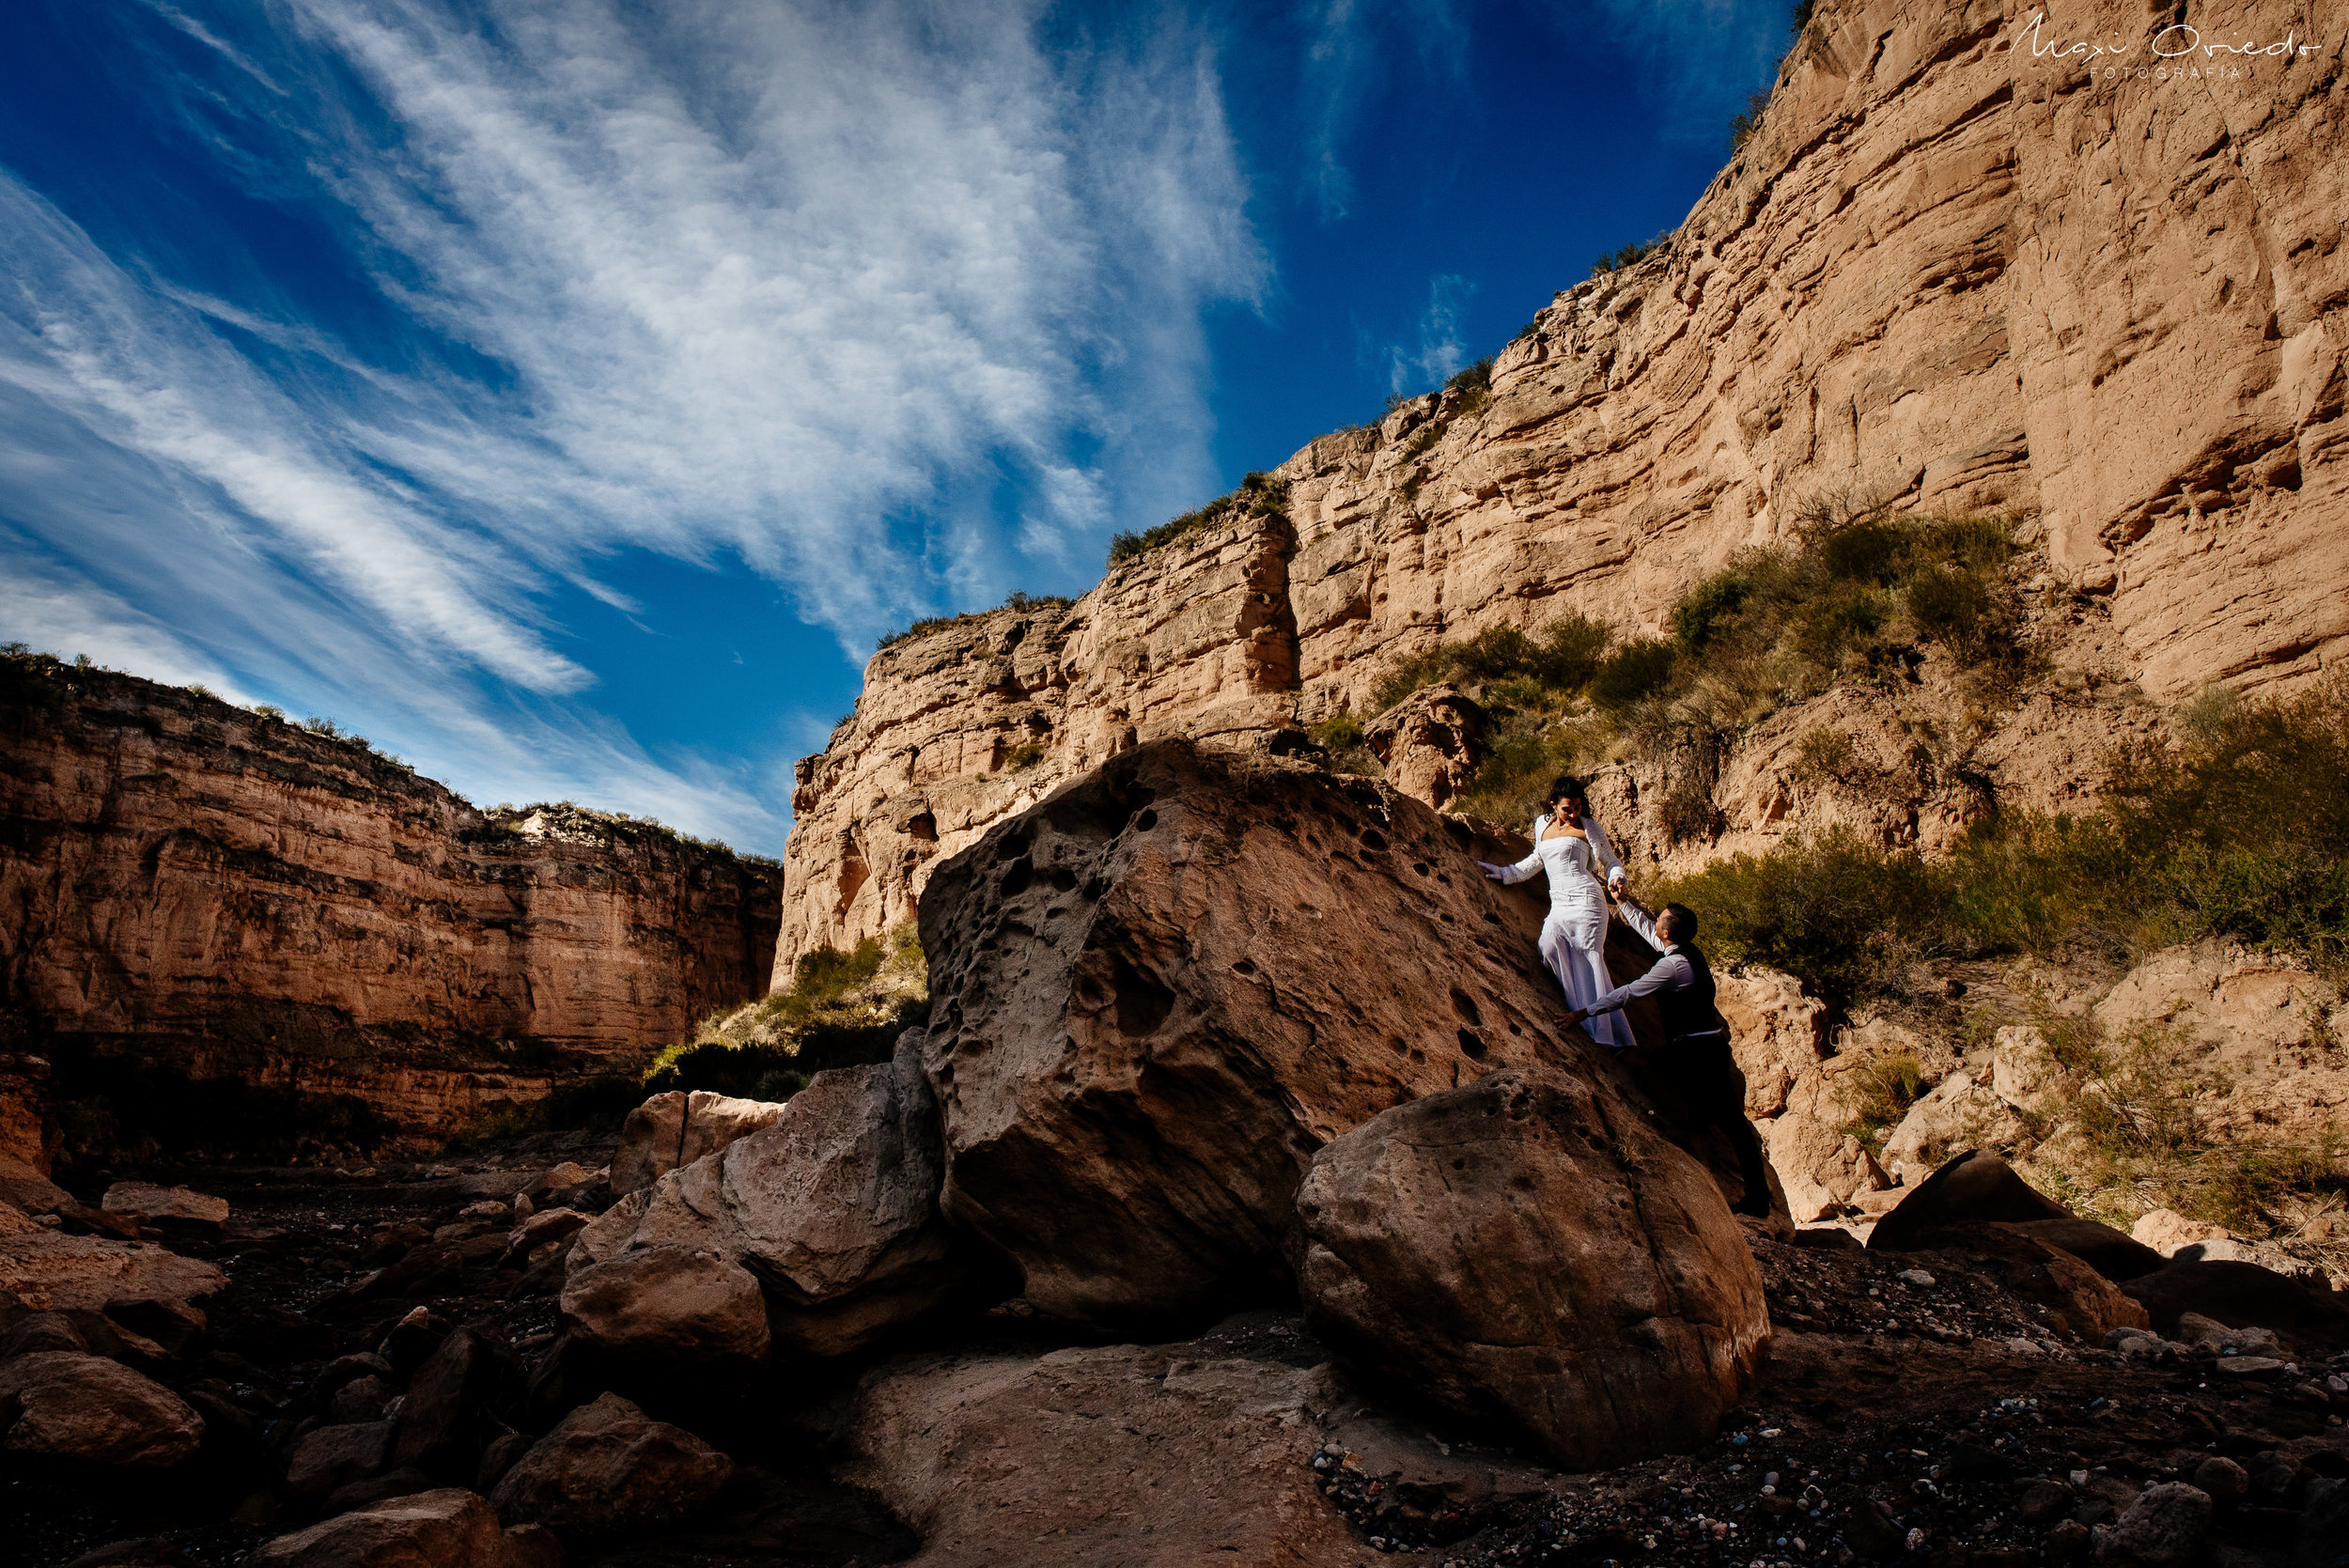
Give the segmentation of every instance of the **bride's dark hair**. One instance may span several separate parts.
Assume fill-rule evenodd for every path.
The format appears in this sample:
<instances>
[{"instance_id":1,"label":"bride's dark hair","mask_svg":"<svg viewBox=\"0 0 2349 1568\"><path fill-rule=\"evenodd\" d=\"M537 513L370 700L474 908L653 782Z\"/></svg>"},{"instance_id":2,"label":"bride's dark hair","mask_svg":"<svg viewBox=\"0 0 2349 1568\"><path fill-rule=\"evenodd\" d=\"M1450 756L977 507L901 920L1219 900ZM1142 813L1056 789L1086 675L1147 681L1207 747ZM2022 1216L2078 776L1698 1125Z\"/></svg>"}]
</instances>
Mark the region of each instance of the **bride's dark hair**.
<instances>
[{"instance_id":1,"label":"bride's dark hair","mask_svg":"<svg viewBox=\"0 0 2349 1568\"><path fill-rule=\"evenodd\" d=\"M1579 804L1586 815L1589 804L1585 786L1581 781L1570 775L1561 775L1554 780L1548 793L1548 800L1554 802L1563 800L1572 800Z\"/></svg>"}]
</instances>

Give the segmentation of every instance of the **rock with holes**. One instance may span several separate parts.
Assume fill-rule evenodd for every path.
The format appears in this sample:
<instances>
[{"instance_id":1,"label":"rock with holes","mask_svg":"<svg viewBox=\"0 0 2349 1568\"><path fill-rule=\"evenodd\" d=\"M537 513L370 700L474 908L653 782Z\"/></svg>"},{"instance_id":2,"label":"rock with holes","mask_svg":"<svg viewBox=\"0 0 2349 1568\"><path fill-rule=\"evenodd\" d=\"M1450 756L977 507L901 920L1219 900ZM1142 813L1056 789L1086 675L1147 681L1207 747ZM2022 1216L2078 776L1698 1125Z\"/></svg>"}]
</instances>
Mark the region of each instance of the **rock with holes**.
<instances>
[{"instance_id":1,"label":"rock with holes","mask_svg":"<svg viewBox=\"0 0 2349 1568\"><path fill-rule=\"evenodd\" d=\"M1108 1326L1186 1316L1261 1296L1289 1279L1297 1186L1319 1148L1383 1110L1507 1069L1579 1075L1631 1095L1624 1066L1552 1023L1557 992L1534 948L1544 901L1486 880L1473 862L1471 829L1391 789L1285 761L1166 741L1140 746L994 831L937 870L921 908L934 1003L923 1056L941 1105L946 1217L1016 1259L1038 1311Z\"/></svg>"},{"instance_id":2,"label":"rock with holes","mask_svg":"<svg viewBox=\"0 0 2349 1568\"><path fill-rule=\"evenodd\" d=\"M610 1186L615 1197L650 1187L663 1172L689 1165L747 1135L770 1126L784 1113L785 1104L733 1097L704 1091L675 1091L654 1095L630 1112L623 1125L619 1143L611 1162Z\"/></svg>"},{"instance_id":3,"label":"rock with holes","mask_svg":"<svg viewBox=\"0 0 2349 1568\"><path fill-rule=\"evenodd\" d=\"M887 1332L959 1300L983 1305L1011 1292L1008 1285L987 1294L988 1274L941 1219L938 1198L942 1178L935 1099L921 1068L918 1033L908 1034L892 1062L823 1072L794 1096L772 1125L663 1176L649 1188L624 1241L595 1237L605 1277L621 1278L614 1266L645 1250L708 1254L748 1271L767 1293L777 1349L828 1357L858 1350ZM626 1276L649 1292L668 1288L658 1270Z\"/></svg>"},{"instance_id":4,"label":"rock with holes","mask_svg":"<svg viewBox=\"0 0 2349 1568\"><path fill-rule=\"evenodd\" d=\"M1376 1374L1474 1420L1499 1420L1528 1434L1568 1468L1595 1469L1705 1442L1747 1388L1768 1327L1760 1271L1717 1187L1692 1158L1656 1137L1623 1101L1577 1079L1542 1079L1504 1072L1386 1111L1321 1150L1297 1197L1305 1240L1299 1284L1309 1324Z\"/></svg>"},{"instance_id":5,"label":"rock with holes","mask_svg":"<svg viewBox=\"0 0 2349 1568\"><path fill-rule=\"evenodd\" d=\"M1460 793L1487 753L1484 739L1487 722L1484 708L1471 698L1447 683L1423 689L1372 722L1363 732L1363 740L1385 767L1385 779L1401 792L1439 809Z\"/></svg>"}]
</instances>

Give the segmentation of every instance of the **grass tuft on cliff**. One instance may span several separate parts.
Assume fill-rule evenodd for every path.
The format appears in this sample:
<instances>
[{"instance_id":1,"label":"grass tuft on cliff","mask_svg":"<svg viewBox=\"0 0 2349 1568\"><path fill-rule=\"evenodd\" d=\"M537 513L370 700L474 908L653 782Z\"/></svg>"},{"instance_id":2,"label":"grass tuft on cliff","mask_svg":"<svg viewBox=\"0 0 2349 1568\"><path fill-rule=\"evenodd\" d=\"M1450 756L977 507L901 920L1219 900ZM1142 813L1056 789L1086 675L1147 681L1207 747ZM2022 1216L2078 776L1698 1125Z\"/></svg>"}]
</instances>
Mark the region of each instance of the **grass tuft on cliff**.
<instances>
[{"instance_id":1,"label":"grass tuft on cliff","mask_svg":"<svg viewBox=\"0 0 2349 1568\"><path fill-rule=\"evenodd\" d=\"M790 986L704 1022L692 1039L664 1048L644 1074L643 1094L698 1089L762 1100L786 1100L823 1069L887 1060L900 1032L926 1021L928 1010L926 962L913 926L908 923L884 939L867 938L849 950L820 946L797 959Z\"/></svg>"},{"instance_id":2,"label":"grass tuft on cliff","mask_svg":"<svg viewBox=\"0 0 2349 1568\"><path fill-rule=\"evenodd\" d=\"M1158 548L1217 524L1248 517L1285 515L1289 482L1264 472L1252 472L1245 475L1240 486L1225 495L1150 529L1139 532L1122 531L1112 536L1106 563L1109 570L1140 558Z\"/></svg>"},{"instance_id":3,"label":"grass tuft on cliff","mask_svg":"<svg viewBox=\"0 0 2349 1568\"><path fill-rule=\"evenodd\" d=\"M2013 520L1997 516L1908 517L1861 494L1817 496L1801 509L1795 541L1746 552L1689 588L1667 616L1670 635L1610 644L1608 628L1574 613L1530 631L1501 626L1394 660L1371 695L1379 712L1439 679L1464 686L1496 719L1491 756L1458 800L1459 809L1506 822L1527 816L1551 776L1594 766L1627 748L1672 758L1674 832L1700 837L1718 826L1709 793L1730 737L1782 705L1812 696L1842 680L1904 680L1930 648L1938 652L1986 695L2011 691L2030 671L2015 570L2023 552Z\"/></svg>"},{"instance_id":4,"label":"grass tuft on cliff","mask_svg":"<svg viewBox=\"0 0 2349 1568\"><path fill-rule=\"evenodd\" d=\"M1004 610L1025 613L1037 613L1066 609L1075 602L1067 596L1035 595L1015 590L995 610L920 618L902 629L885 635L876 644L876 653L935 631L964 624Z\"/></svg>"},{"instance_id":5,"label":"grass tuft on cliff","mask_svg":"<svg viewBox=\"0 0 2349 1568\"><path fill-rule=\"evenodd\" d=\"M1865 996L1897 991L1911 960L1931 955L2058 954L2075 944L2123 959L2202 937L2307 955L2335 984L2349 978L2349 676L2338 675L2295 698L2267 703L2216 695L2185 709L2172 740L2125 746L2108 767L2097 810L2083 815L2012 813L1981 826L1945 861L1864 843L1844 830L1789 839L1764 854L1739 854L1662 885L1657 893L1698 911L1708 949L1725 963L1762 963L1795 974L1814 994L1840 1009Z\"/></svg>"}]
</instances>

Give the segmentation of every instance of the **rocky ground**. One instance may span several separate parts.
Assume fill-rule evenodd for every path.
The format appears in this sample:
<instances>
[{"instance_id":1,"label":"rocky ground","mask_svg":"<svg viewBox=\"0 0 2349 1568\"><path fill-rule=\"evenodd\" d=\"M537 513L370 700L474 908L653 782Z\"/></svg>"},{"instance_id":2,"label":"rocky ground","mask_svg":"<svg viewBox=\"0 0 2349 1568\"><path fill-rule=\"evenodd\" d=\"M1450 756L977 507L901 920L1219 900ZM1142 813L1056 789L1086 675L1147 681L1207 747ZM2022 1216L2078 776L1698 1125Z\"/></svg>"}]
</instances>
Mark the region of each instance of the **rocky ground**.
<instances>
[{"instance_id":1,"label":"rocky ground","mask_svg":"<svg viewBox=\"0 0 2349 1568\"><path fill-rule=\"evenodd\" d=\"M2349 1355L2240 1335L2201 1345L2126 1331L2120 1349L2082 1341L1964 1251L1872 1253L1823 1230L1775 1242L1751 1230L1776 1329L1756 1385L1716 1440L1695 1452L1579 1475L1547 1469L1505 1434L1399 1407L1330 1373L1331 1352L1288 1312L1250 1312L1179 1344L1060 1350L1087 1363L1086 1399L1134 1401L1123 1423L1149 1422L1146 1398L1120 1389L1106 1367L1155 1396L1171 1376L1247 1379L1296 1408L1255 1438L1226 1437L1250 1464L1296 1467L1254 1485L1312 1505L1282 1527L1315 1561L1837 1564L1921 1558L1937 1568L2069 1561L2161 1485L2184 1482L2211 1501L2205 1546L2173 1560L2241 1565L2321 1561L2320 1542L2349 1540ZM380 1405L453 1326L495 1332L526 1362L553 1341L554 1276L510 1251L514 1198L537 1191L537 1214L600 1198L592 1182L567 1192L550 1156L601 1162L608 1149L524 1147L461 1166L204 1172L199 1179L232 1206L225 1228L170 1230L174 1250L213 1261L226 1275L202 1342L163 1363L127 1355L206 1415L207 1438L195 1459L164 1473L105 1471L11 1458L0 1472L0 1564L61 1565L125 1539L155 1543L137 1561L233 1564L260 1544L366 1499L435 1484L417 1473L360 1476L330 1491L298 1475L304 1436ZM841 1480L859 1439L825 1435L842 1396L812 1389L799 1412L769 1407L706 1409L693 1424L735 1463L724 1487L688 1521L568 1541L571 1564L872 1564L914 1557L923 1541L873 1495ZM1141 1509L1112 1509L1087 1486L1034 1514L1041 1560L1175 1561L1201 1538L1206 1459L1143 1446L1119 1483L1139 1490ZM964 1367L1052 1358L1052 1336L1012 1309L928 1353ZM1056 1401L1030 1393L1021 1424L1045 1427ZM1020 1490L1014 1461L988 1483L1007 1499ZM2199 1503L2162 1528L2202 1536ZM349 1358L372 1354L391 1364L355 1377ZM1102 1519L1123 1517L1130 1558Z\"/></svg>"}]
</instances>

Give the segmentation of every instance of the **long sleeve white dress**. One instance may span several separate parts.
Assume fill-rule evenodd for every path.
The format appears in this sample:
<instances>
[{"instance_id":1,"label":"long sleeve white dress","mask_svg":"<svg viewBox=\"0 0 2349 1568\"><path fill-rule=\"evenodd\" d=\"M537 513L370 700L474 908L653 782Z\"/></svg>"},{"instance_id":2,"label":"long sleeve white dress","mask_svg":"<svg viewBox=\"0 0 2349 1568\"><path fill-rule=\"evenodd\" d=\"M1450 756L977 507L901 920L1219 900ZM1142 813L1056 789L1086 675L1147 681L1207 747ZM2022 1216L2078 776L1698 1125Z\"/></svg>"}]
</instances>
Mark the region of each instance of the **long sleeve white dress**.
<instances>
[{"instance_id":1,"label":"long sleeve white dress","mask_svg":"<svg viewBox=\"0 0 2349 1568\"><path fill-rule=\"evenodd\" d=\"M1551 905L1541 932L1539 949L1543 960L1559 980L1570 1008L1586 1008L1614 986L1603 955L1609 914L1605 893L1594 866L1604 864L1610 873L1622 873L1624 866L1600 826L1587 815L1578 824L1586 837L1563 834L1544 840L1549 818L1545 815L1533 824L1534 851L1515 865L1494 869L1502 883L1519 883L1539 873L1548 875ZM1635 1043L1622 1015L1611 1012L1588 1018L1584 1026L1599 1044L1626 1049Z\"/></svg>"}]
</instances>

